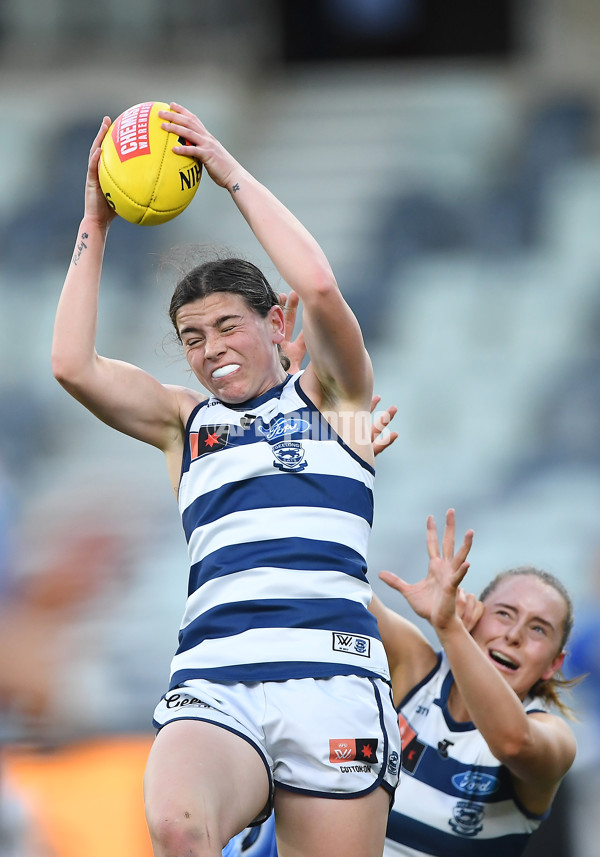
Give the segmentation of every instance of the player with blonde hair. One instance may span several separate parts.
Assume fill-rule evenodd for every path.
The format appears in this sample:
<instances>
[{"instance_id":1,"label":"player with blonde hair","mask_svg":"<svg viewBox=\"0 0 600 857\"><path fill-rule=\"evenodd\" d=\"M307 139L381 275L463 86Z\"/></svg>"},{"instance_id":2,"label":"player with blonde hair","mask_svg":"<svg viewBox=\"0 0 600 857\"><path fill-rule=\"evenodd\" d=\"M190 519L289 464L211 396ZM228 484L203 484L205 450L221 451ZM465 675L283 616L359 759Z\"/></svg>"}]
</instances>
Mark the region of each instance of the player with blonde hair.
<instances>
[{"instance_id":1,"label":"player with blonde hair","mask_svg":"<svg viewBox=\"0 0 600 857\"><path fill-rule=\"evenodd\" d=\"M484 590L479 601L459 588L467 571L473 534L470 530L455 553L455 511L449 510L440 549L434 518L427 520L428 575L413 585L386 571L379 576L404 596L416 614L429 621L443 649L438 653L417 627L374 598L373 606L388 656L403 745L401 782L388 826L385 857L427 855L469 855L485 857L515 857L523 852L531 835L547 815L559 785L574 761L576 747L573 732L562 716L550 710L554 705L562 715L569 711L558 695L566 643L573 624L573 607L565 587L553 575L528 566L498 574Z\"/></svg>"}]
</instances>

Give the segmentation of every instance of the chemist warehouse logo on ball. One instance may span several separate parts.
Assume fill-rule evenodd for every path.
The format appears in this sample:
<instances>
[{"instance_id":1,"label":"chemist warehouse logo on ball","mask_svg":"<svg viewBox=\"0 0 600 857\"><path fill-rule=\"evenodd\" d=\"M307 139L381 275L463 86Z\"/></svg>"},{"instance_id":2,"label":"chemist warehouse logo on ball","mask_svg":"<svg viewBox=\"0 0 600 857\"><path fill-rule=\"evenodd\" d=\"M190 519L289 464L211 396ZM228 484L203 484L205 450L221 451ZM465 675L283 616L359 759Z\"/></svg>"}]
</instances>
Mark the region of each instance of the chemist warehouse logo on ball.
<instances>
[{"instance_id":1,"label":"chemist warehouse logo on ball","mask_svg":"<svg viewBox=\"0 0 600 857\"><path fill-rule=\"evenodd\" d=\"M378 739L373 738L369 739L329 739L330 752L329 761L334 764L339 764L341 773L362 772L368 772L371 765L378 763L377 754Z\"/></svg>"},{"instance_id":2,"label":"chemist warehouse logo on ball","mask_svg":"<svg viewBox=\"0 0 600 857\"><path fill-rule=\"evenodd\" d=\"M127 110L115 121L112 133L114 145L119 158L122 163L134 157L150 153L149 130L149 119L153 102L146 102L134 106Z\"/></svg>"}]
</instances>

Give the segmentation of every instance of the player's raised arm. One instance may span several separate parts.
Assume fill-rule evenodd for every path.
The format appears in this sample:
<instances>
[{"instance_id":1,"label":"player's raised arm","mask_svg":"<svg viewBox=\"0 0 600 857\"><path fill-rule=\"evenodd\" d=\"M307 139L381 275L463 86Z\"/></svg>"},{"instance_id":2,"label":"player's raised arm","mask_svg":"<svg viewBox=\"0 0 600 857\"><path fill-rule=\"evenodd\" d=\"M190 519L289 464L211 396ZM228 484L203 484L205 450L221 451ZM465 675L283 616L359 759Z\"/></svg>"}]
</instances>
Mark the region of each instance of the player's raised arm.
<instances>
[{"instance_id":1,"label":"player's raised arm","mask_svg":"<svg viewBox=\"0 0 600 857\"><path fill-rule=\"evenodd\" d=\"M524 700L535 697L544 682L550 682L560 669L565 656L564 645L570 606L550 575L533 570L497 576L482 600L483 612L471 632L450 608L455 581L443 572L443 560L434 546L437 541L434 524L430 520L428 532L431 558L437 569L439 588L445 590L444 607L431 613L430 620L447 655L462 705L485 739L494 756L505 765L512 774L516 790L523 804L531 812L542 814L547 810L562 778L574 761L576 746L572 731L560 716L542 710L525 713Z\"/></svg>"},{"instance_id":2,"label":"player's raised arm","mask_svg":"<svg viewBox=\"0 0 600 857\"><path fill-rule=\"evenodd\" d=\"M79 229L74 250L57 309L52 350L52 368L56 378L66 390L103 421L121 431L166 450L181 438L180 409L188 394L183 390L166 387L138 367L98 355L95 347L98 309L98 296L106 238L115 214L107 203L98 182L98 165L101 143L110 125L110 119L105 117L90 150L85 190L85 211Z\"/></svg>"},{"instance_id":3,"label":"player's raised arm","mask_svg":"<svg viewBox=\"0 0 600 857\"><path fill-rule=\"evenodd\" d=\"M528 696L535 697L541 683L551 681L564 659L564 637L568 634L570 605L566 594L550 575L526 568L498 575L483 597L475 626L463 620L458 606L459 586L469 566L466 560L472 537L470 530L458 552L454 550L454 511L448 510L441 551L433 518L427 520L427 542L430 561L427 578L413 586L384 571L382 578L405 596L415 612L431 623L447 656L458 692L453 698L451 711L456 720L472 720L494 755L511 772L519 798L531 813L543 814L549 806L559 783L573 762L576 747L572 731L560 717L542 710L526 712L524 702Z\"/></svg>"},{"instance_id":4,"label":"player's raised arm","mask_svg":"<svg viewBox=\"0 0 600 857\"><path fill-rule=\"evenodd\" d=\"M285 281L300 297L304 308L303 325L311 366L303 381L318 404L335 408L343 402L351 408L368 410L371 402L373 378L371 365L357 320L339 291L332 269L323 251L313 236L275 196L243 167L234 158L207 130L197 117L180 105L171 104L172 111L162 113L166 129L184 136L191 145L174 148L181 154L191 154L201 160L212 179L218 184L228 189L235 203Z\"/></svg>"}]
</instances>

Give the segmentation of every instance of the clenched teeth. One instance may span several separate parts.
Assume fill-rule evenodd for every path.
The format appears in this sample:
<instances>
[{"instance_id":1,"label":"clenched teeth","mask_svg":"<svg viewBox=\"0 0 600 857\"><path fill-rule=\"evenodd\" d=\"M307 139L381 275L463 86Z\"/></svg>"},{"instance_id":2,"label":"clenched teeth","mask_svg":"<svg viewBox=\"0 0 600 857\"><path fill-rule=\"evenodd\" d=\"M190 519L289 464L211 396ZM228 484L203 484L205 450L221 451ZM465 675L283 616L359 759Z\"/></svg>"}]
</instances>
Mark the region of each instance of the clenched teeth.
<instances>
[{"instance_id":1,"label":"clenched teeth","mask_svg":"<svg viewBox=\"0 0 600 857\"><path fill-rule=\"evenodd\" d=\"M213 372L212 375L213 378L218 379L226 376L230 374L234 371L239 368L239 364L227 364L227 365L220 367Z\"/></svg>"}]
</instances>

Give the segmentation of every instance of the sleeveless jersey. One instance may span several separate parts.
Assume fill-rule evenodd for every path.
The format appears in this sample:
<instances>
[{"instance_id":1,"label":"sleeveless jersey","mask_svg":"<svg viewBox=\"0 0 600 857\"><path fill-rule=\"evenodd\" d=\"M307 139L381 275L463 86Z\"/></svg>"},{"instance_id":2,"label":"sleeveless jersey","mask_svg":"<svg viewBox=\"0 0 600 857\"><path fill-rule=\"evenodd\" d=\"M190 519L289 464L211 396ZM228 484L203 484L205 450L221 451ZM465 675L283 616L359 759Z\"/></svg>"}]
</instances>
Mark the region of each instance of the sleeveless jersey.
<instances>
[{"instance_id":1,"label":"sleeveless jersey","mask_svg":"<svg viewBox=\"0 0 600 857\"><path fill-rule=\"evenodd\" d=\"M472 722L455 722L448 711L448 697L453 678L445 654L440 652L437 665L427 677L408 694L399 707L399 721L402 739L402 772L387 830L385 857L428 855L442 857L515 857L523 852L530 836L546 816L533 816L520 806L514 793L509 770L493 756L481 734ZM527 713L547 710L541 699L527 698L523 703Z\"/></svg>"},{"instance_id":2,"label":"sleeveless jersey","mask_svg":"<svg viewBox=\"0 0 600 857\"><path fill-rule=\"evenodd\" d=\"M171 665L171 689L191 678L203 678L218 681L263 681L351 674L382 677L389 682L387 661L375 619L368 610L372 592L366 577L366 551L372 522L374 470L347 447L299 386L300 372L259 397L239 405L227 405L212 397L195 408L188 421L178 500L190 559L188 598L180 630L178 648Z\"/></svg>"}]
</instances>

